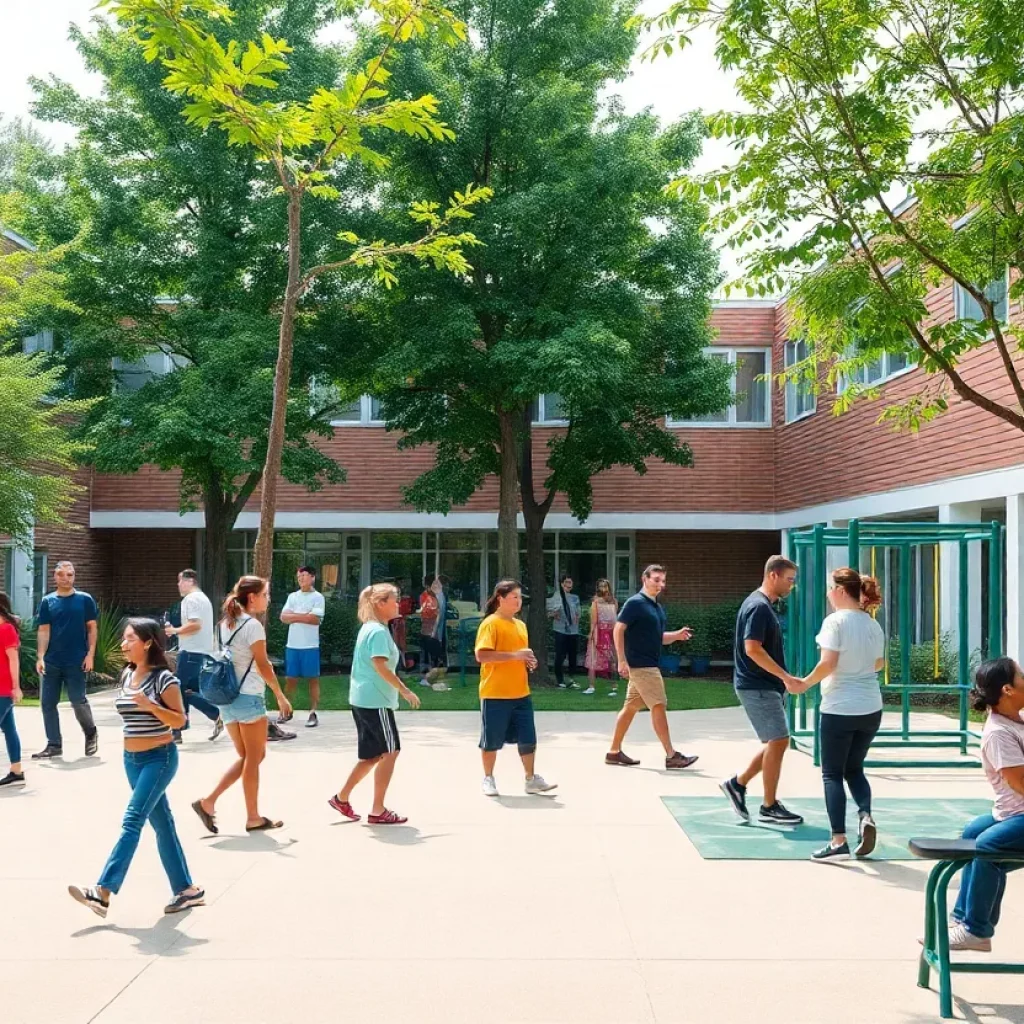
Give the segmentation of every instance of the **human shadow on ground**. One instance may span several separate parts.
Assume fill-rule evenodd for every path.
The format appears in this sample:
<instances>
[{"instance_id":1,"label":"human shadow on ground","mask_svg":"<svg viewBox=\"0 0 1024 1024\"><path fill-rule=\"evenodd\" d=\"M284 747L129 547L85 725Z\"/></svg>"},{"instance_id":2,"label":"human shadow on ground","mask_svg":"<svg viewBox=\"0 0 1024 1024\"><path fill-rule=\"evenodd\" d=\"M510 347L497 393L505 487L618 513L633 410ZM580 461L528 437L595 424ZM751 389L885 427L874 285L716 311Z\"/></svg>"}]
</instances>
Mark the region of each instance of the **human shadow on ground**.
<instances>
[{"instance_id":1,"label":"human shadow on ground","mask_svg":"<svg viewBox=\"0 0 1024 1024\"><path fill-rule=\"evenodd\" d=\"M378 842L394 846L408 846L419 845L431 840L449 837L450 833L425 833L412 826L388 826L377 828L370 826L369 831L371 838Z\"/></svg>"},{"instance_id":2,"label":"human shadow on ground","mask_svg":"<svg viewBox=\"0 0 1024 1024\"><path fill-rule=\"evenodd\" d=\"M281 841L262 831L233 836L215 835L202 836L202 839L209 848L227 852L264 853L273 853L283 856L291 857L290 848L299 842L293 836Z\"/></svg>"},{"instance_id":3,"label":"human shadow on ground","mask_svg":"<svg viewBox=\"0 0 1024 1024\"><path fill-rule=\"evenodd\" d=\"M564 809L564 804L560 803L557 795L546 796L529 794L520 796L502 795L493 798L495 802L506 808L520 810L533 808L542 809Z\"/></svg>"},{"instance_id":4,"label":"human shadow on ground","mask_svg":"<svg viewBox=\"0 0 1024 1024\"><path fill-rule=\"evenodd\" d=\"M104 759L98 756L88 757L83 757L70 761L66 761L61 758L48 759L35 762L34 766L43 770L72 771L99 767L105 763Z\"/></svg>"},{"instance_id":5,"label":"human shadow on ground","mask_svg":"<svg viewBox=\"0 0 1024 1024\"><path fill-rule=\"evenodd\" d=\"M84 938L102 932L114 932L130 936L135 941L137 950L140 955L183 956L192 947L206 944L209 940L202 938L196 938L178 930L178 925L193 911L187 910L178 915L164 915L150 928L131 928L112 923L97 924L84 928L72 933L72 938Z\"/></svg>"},{"instance_id":6,"label":"human shadow on ground","mask_svg":"<svg viewBox=\"0 0 1024 1024\"><path fill-rule=\"evenodd\" d=\"M888 885L923 893L927 883L927 872L912 867L909 862L877 859L869 857L823 866L851 871L861 875L867 881L872 882L877 879Z\"/></svg>"}]
</instances>

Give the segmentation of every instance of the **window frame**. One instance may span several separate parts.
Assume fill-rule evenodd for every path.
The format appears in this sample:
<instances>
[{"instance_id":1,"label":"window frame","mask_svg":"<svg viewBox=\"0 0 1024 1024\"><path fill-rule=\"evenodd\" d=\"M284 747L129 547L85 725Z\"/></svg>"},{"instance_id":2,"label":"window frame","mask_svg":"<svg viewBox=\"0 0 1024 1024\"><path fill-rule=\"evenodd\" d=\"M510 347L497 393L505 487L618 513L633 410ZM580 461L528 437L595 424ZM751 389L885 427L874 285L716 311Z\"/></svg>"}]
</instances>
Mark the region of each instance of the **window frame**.
<instances>
[{"instance_id":1,"label":"window frame","mask_svg":"<svg viewBox=\"0 0 1024 1024\"><path fill-rule=\"evenodd\" d=\"M792 411L796 403L801 385L799 382L786 381L784 392L784 420L785 426L808 419L817 413L817 390L808 385L810 404L810 408L796 414ZM793 364L789 361L789 354L792 346L795 352L795 346L808 344L804 339L790 339L783 342L783 365L786 370ZM793 361L800 362L800 358Z\"/></svg>"},{"instance_id":2,"label":"window frame","mask_svg":"<svg viewBox=\"0 0 1024 1024\"><path fill-rule=\"evenodd\" d=\"M954 296L954 320L958 322L967 319L963 316L965 300L971 298L958 281L953 281ZM1010 322L1010 267L1007 263L1003 275L1005 298L1005 311L1003 317L998 321L1003 327ZM984 287L988 287L998 279L993 277ZM971 319L971 323L982 323L983 321ZM988 337L993 336L990 330Z\"/></svg>"},{"instance_id":3,"label":"window frame","mask_svg":"<svg viewBox=\"0 0 1024 1024\"><path fill-rule=\"evenodd\" d=\"M895 354L886 350L881 353L885 370L883 374L877 381L867 382L855 381L865 387L879 387L903 376L918 368L917 364L910 361L903 367L894 371L889 369L889 357ZM845 373L840 373L837 382L837 394L842 394L846 391L850 384L849 376Z\"/></svg>"},{"instance_id":4,"label":"window frame","mask_svg":"<svg viewBox=\"0 0 1024 1024\"><path fill-rule=\"evenodd\" d=\"M364 394L359 397L360 409L359 419L341 420L332 418L329 422L330 427L383 427L386 422L382 419L374 419L372 415L373 411L373 402L379 400L368 394Z\"/></svg>"},{"instance_id":5,"label":"window frame","mask_svg":"<svg viewBox=\"0 0 1024 1024\"><path fill-rule=\"evenodd\" d=\"M545 393L537 396L536 403L537 414L531 418L531 424L541 426L569 426L570 422L568 418L547 418L546 401L548 394L558 394L556 393Z\"/></svg>"},{"instance_id":6,"label":"window frame","mask_svg":"<svg viewBox=\"0 0 1024 1024\"><path fill-rule=\"evenodd\" d=\"M763 354L765 363L765 374L768 379L762 382L766 390L765 399L766 419L758 422L741 422L736 419L737 380L735 370L730 379L731 390L733 401L725 410L727 419L715 421L689 420L666 417L666 427L673 429L770 429L772 425L772 394L771 389L772 351L770 346L744 345L711 345L702 349L705 355L725 355L729 365L735 368L737 364L737 355L749 353Z\"/></svg>"}]
</instances>

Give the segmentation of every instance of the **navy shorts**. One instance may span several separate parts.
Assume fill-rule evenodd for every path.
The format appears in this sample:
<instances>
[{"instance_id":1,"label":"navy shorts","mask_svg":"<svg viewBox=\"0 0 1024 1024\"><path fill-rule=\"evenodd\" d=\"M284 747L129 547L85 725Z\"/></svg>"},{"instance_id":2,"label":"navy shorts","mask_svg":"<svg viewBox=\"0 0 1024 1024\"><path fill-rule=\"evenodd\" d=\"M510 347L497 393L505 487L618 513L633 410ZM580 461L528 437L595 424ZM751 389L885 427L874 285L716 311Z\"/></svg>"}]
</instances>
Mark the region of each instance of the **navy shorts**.
<instances>
[{"instance_id":1,"label":"navy shorts","mask_svg":"<svg viewBox=\"0 0 1024 1024\"><path fill-rule=\"evenodd\" d=\"M320 653L319 648L297 649L286 647L285 652L285 678L297 678L314 679L320 677Z\"/></svg>"},{"instance_id":2,"label":"navy shorts","mask_svg":"<svg viewBox=\"0 0 1024 1024\"><path fill-rule=\"evenodd\" d=\"M521 753L531 753L536 749L537 739L532 698L528 696L514 699L488 698L481 699L482 726L479 748L488 752L500 750L506 743L516 744Z\"/></svg>"}]
</instances>

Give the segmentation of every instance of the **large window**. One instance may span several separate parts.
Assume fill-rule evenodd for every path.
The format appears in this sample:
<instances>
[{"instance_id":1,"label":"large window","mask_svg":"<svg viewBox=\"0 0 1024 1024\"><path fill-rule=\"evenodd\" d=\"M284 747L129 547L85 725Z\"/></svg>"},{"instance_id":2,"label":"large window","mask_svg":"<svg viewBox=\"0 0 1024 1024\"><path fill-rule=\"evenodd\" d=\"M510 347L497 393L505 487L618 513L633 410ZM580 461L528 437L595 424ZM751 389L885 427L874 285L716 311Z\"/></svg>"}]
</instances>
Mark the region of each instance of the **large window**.
<instances>
[{"instance_id":1,"label":"large window","mask_svg":"<svg viewBox=\"0 0 1024 1024\"><path fill-rule=\"evenodd\" d=\"M983 291L986 297L992 302L995 319L1001 323L1007 322L1008 304L1008 272L987 284ZM977 300L957 283L954 287L955 316L959 320L981 322L985 317Z\"/></svg>"},{"instance_id":2,"label":"large window","mask_svg":"<svg viewBox=\"0 0 1024 1024\"><path fill-rule=\"evenodd\" d=\"M850 372L841 374L838 383L838 390L841 394L852 382L866 386L875 386L912 368L908 353L886 352L881 353L874 359Z\"/></svg>"},{"instance_id":3,"label":"large window","mask_svg":"<svg viewBox=\"0 0 1024 1024\"><path fill-rule=\"evenodd\" d=\"M801 379L794 381L787 381L785 388L785 421L790 423L813 414L816 409L816 394L813 382ZM806 340L786 342L784 352L785 365L787 369L807 359L810 351Z\"/></svg>"},{"instance_id":4,"label":"large window","mask_svg":"<svg viewBox=\"0 0 1024 1024\"><path fill-rule=\"evenodd\" d=\"M770 354L768 349L728 349L717 346L705 351L707 358L729 364L735 368L730 382L733 399L731 404L718 412L706 414L692 421L668 419L667 426L691 426L710 425L744 427L761 427L770 425L769 382L767 376L770 369Z\"/></svg>"}]
</instances>

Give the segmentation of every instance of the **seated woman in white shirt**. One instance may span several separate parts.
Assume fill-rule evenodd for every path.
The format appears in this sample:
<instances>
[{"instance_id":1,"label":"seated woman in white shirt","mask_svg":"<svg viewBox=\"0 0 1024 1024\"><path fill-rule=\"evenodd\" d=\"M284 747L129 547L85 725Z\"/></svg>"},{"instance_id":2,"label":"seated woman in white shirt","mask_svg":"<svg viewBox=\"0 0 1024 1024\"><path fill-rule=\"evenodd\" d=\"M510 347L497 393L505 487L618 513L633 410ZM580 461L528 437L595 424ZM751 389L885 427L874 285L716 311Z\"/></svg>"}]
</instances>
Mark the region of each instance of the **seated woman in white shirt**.
<instances>
[{"instance_id":1,"label":"seated woman in white shirt","mask_svg":"<svg viewBox=\"0 0 1024 1024\"><path fill-rule=\"evenodd\" d=\"M799 693L821 683L820 724L820 749L825 798L832 833L830 843L813 854L812 860L845 860L851 856L846 833L846 785L859 810L859 842L854 852L858 856L868 856L876 845L876 827L871 812L871 789L863 768L867 752L881 724L883 702L877 674L884 664L884 633L869 611L882 603L877 581L850 568L839 568L831 574L827 598L834 610L824 621L816 639L821 651L819 662L799 686L789 686L790 692Z\"/></svg>"}]
</instances>

